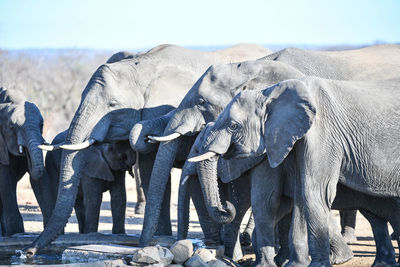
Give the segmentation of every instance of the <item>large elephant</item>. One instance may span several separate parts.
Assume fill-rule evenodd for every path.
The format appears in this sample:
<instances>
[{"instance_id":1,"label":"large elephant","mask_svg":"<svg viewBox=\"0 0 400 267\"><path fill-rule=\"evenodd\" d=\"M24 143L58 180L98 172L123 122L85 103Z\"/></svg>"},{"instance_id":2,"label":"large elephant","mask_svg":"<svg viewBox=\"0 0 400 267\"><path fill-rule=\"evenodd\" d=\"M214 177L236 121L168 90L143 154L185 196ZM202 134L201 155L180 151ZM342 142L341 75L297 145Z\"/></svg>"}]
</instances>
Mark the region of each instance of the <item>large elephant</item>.
<instances>
[{"instance_id":1,"label":"large elephant","mask_svg":"<svg viewBox=\"0 0 400 267\"><path fill-rule=\"evenodd\" d=\"M78 193L74 206L78 222L80 233L84 233L97 232L103 192L110 191L111 211L113 221L112 234L125 234L126 189L125 191L125 175L126 171L132 171L132 167L135 163L136 159L136 152L132 150L127 141L119 141L114 143L107 143L91 146L86 153L87 159L80 175L82 178L79 186ZM50 151L46 154L46 168L51 178L53 191L57 193L62 151L56 150ZM55 137L52 144L58 144L65 141L67 132L65 131Z\"/></svg>"},{"instance_id":2,"label":"large elephant","mask_svg":"<svg viewBox=\"0 0 400 267\"><path fill-rule=\"evenodd\" d=\"M258 166L264 159L264 155L256 158L233 159L227 160L220 158L213 164L217 164L218 187L221 194L221 201L229 201L233 206L232 214L235 214L233 221L223 227L223 236L222 240L225 246L225 251L226 255L234 259L240 259L242 255L239 243L239 231L242 220L246 212L250 207L251 177L260 170ZM203 197L198 195L202 189L198 179L208 179L213 177L210 173L202 172L198 173L196 167L195 163L186 161L182 171L181 181L179 184L178 211L178 239L185 238L188 224L188 197L191 196L194 204L199 215L199 219L203 217L204 219L200 221L204 234L206 238L215 238L219 230L216 226L221 225L222 223L230 221L230 216L220 216L212 210L210 205L205 205ZM293 191L293 184L289 184L290 180L284 182L286 187L284 196L280 200L279 211L275 218L275 223L271 225L269 230L274 234L274 224L279 221L279 239L281 248L274 260L279 266L289 258L289 248L288 235L291 218ZM331 255L331 262L337 264L342 263L352 258L353 254L348 246L335 227L335 222L332 218L330 221ZM209 123L200 133L190 151L189 158L197 155L205 138L209 137L209 132L213 123ZM272 189L277 191L282 188L283 178L280 181L272 182L267 185ZM353 214L346 211L341 217L345 220L353 222L355 218L351 220ZM349 209L349 205L342 205L342 208ZM280 187L275 188L278 183L281 183ZM206 214L207 212L215 215L211 216ZM218 216L217 223L214 217ZM264 179L269 182L270 180Z\"/></svg>"},{"instance_id":3,"label":"large elephant","mask_svg":"<svg viewBox=\"0 0 400 267\"><path fill-rule=\"evenodd\" d=\"M168 180L172 164L177 156L183 160L187 155L176 153L178 147L187 146L187 141L191 138L190 143L194 143L195 135L209 122L214 121L229 102L237 93L245 89L262 88L258 86L272 85L286 79L300 78L307 74L324 78L332 78L344 80L353 79L365 79L372 80L384 77L389 78L398 75L400 66L399 45L384 45L355 50L333 52L311 51L294 48L290 48L279 51L259 60L255 61L221 65L215 65L209 68L192 87L177 108L164 131L164 137L152 137L151 132L155 129L146 128L147 132L139 133L144 127L133 127L130 138L132 147L138 149L136 144L145 142L143 140L149 136L152 140L161 142L153 169L149 191L152 198L148 200L148 209L145 216L143 229L140 242L142 246L149 243L154 233L160 212L159 208L163 199L165 186Z\"/></svg>"},{"instance_id":4,"label":"large elephant","mask_svg":"<svg viewBox=\"0 0 400 267\"><path fill-rule=\"evenodd\" d=\"M44 225L46 225L53 209L52 205L54 197L49 184L49 178L44 166L42 151L37 147L45 142L42 136L43 119L36 105L27 101L21 92L13 90L7 90L4 88L0 88L0 194L0 213L1 235L6 236L24 232L23 220L18 208L16 192L17 183L27 171L30 176L30 180L33 190L42 212Z\"/></svg>"},{"instance_id":5,"label":"large elephant","mask_svg":"<svg viewBox=\"0 0 400 267\"><path fill-rule=\"evenodd\" d=\"M162 105L177 105L185 93L196 80L210 65L220 62L227 62L234 60L255 59L270 53L263 47L255 45L240 45L215 52L205 52L187 49L171 45L161 45L145 53L139 54L133 57L100 66L91 78L82 95L80 104L69 127L65 144L60 146L63 150L60 171L60 183L55 210L50 219L48 226L26 251L28 257L33 256L38 250L51 242L61 232L71 213L74 204L80 178L77 174L84 164L86 147L95 142L99 143L126 140L133 125L141 120L158 116L164 112L152 107L162 107ZM139 158L140 174L147 199L146 188L151 171L152 160L141 154ZM169 209L163 209L168 212L162 219L159 229L160 233L171 234L171 229L169 218ZM169 205L167 200L164 205Z\"/></svg>"},{"instance_id":6,"label":"large elephant","mask_svg":"<svg viewBox=\"0 0 400 267\"><path fill-rule=\"evenodd\" d=\"M262 186L264 179L278 181L281 170L291 169L296 183L295 198L295 210L300 222L303 217L307 224L310 253L312 259L311 266L329 266L329 239L327 219L339 182L357 192L372 196L394 198L399 197L397 181L400 177L398 152L400 141L398 137L399 125L395 122L399 120L398 103L400 99L400 80L362 82L358 81L340 81L326 80L314 77L307 77L302 79L287 80L261 91L248 91L240 93L228 105L212 127L202 146L198 160L212 159L198 163L198 172L208 172L220 154L227 158L251 157L266 155L269 165L260 175L252 177L252 205L256 223L257 236L265 236L268 225L265 216L273 206L276 210L279 199L277 192L269 192L270 187ZM213 186L205 190L206 204L211 206L215 212L227 216L233 212L224 208L218 200L218 191ZM273 248L258 239L257 246L265 261L269 259ZM216 174L205 183L215 184ZM307 241L301 234L295 240ZM266 198L269 202L268 209L263 203Z\"/></svg>"}]
</instances>

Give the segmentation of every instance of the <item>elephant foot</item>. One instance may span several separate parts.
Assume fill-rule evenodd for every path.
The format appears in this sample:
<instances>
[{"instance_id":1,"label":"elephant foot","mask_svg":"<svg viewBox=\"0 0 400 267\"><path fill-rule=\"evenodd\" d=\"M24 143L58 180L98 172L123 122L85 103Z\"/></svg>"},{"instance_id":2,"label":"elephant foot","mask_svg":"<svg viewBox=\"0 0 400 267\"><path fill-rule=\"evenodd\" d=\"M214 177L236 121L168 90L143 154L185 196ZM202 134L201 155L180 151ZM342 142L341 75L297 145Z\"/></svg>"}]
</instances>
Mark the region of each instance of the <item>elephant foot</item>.
<instances>
[{"instance_id":1,"label":"elephant foot","mask_svg":"<svg viewBox=\"0 0 400 267\"><path fill-rule=\"evenodd\" d=\"M398 267L399 265L398 263L394 261L388 262L375 260L373 264L372 263L372 267L392 267L396 266Z\"/></svg>"},{"instance_id":2,"label":"elephant foot","mask_svg":"<svg viewBox=\"0 0 400 267\"><path fill-rule=\"evenodd\" d=\"M251 246L252 243L250 234L248 232L244 232L240 234L240 244L243 246Z\"/></svg>"},{"instance_id":3,"label":"elephant foot","mask_svg":"<svg viewBox=\"0 0 400 267\"><path fill-rule=\"evenodd\" d=\"M283 266L288 267L304 267L309 266L310 262L310 260L304 261L305 262L301 261L288 260L290 261Z\"/></svg>"},{"instance_id":4,"label":"elephant foot","mask_svg":"<svg viewBox=\"0 0 400 267\"><path fill-rule=\"evenodd\" d=\"M349 227L345 227L344 231L342 233L342 237L343 237L347 244L356 242L357 241L357 237L356 237L354 228Z\"/></svg>"},{"instance_id":5,"label":"elephant foot","mask_svg":"<svg viewBox=\"0 0 400 267\"><path fill-rule=\"evenodd\" d=\"M135 214L143 215L145 210L145 204L147 203L143 202L137 202L135 206Z\"/></svg>"},{"instance_id":6,"label":"elephant foot","mask_svg":"<svg viewBox=\"0 0 400 267\"><path fill-rule=\"evenodd\" d=\"M330 262L322 261L312 261L309 266L310 267L332 267L332 266Z\"/></svg>"},{"instance_id":7,"label":"elephant foot","mask_svg":"<svg viewBox=\"0 0 400 267\"><path fill-rule=\"evenodd\" d=\"M278 254L275 256L274 260L276 264L278 267L282 266L287 263L288 263L290 255L290 252L289 247L281 247L279 250ZM306 264L305 266L307 266Z\"/></svg>"},{"instance_id":8,"label":"elephant foot","mask_svg":"<svg viewBox=\"0 0 400 267\"><path fill-rule=\"evenodd\" d=\"M338 264L342 264L348 261L354 257L354 256L353 252L350 247L345 244L344 245L339 247L335 247L335 249L331 248L332 249L330 257L330 262L335 265Z\"/></svg>"}]
</instances>

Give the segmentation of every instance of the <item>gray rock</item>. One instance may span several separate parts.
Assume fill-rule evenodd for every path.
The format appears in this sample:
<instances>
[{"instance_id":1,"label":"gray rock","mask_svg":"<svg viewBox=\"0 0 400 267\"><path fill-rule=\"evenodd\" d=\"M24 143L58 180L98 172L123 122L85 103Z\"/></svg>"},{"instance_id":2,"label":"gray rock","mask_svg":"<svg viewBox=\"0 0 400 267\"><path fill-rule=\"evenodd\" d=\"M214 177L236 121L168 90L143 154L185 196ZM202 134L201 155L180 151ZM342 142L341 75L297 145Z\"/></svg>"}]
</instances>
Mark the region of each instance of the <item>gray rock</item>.
<instances>
[{"instance_id":1,"label":"gray rock","mask_svg":"<svg viewBox=\"0 0 400 267\"><path fill-rule=\"evenodd\" d=\"M223 258L224 256L224 252L225 250L224 245L220 245L212 247L207 247L208 251L209 249L212 254L213 252L214 257L217 258Z\"/></svg>"},{"instance_id":2,"label":"gray rock","mask_svg":"<svg viewBox=\"0 0 400 267\"><path fill-rule=\"evenodd\" d=\"M209 260L208 265L211 267L228 267L231 266L227 264L223 261L218 259L215 259L210 261Z\"/></svg>"},{"instance_id":3,"label":"gray rock","mask_svg":"<svg viewBox=\"0 0 400 267\"><path fill-rule=\"evenodd\" d=\"M160 265L161 266L165 266L169 265L172 261L174 257L174 255L166 248L165 248L158 246L150 246L152 247L147 247L140 249L133 255L132 260L133 262L143 264L151 264L151 266L156 266Z\"/></svg>"},{"instance_id":4,"label":"gray rock","mask_svg":"<svg viewBox=\"0 0 400 267\"><path fill-rule=\"evenodd\" d=\"M200 258L206 262L208 262L215 259L215 251L214 253L209 250L210 249L204 248L199 248L201 249L197 249L194 253L196 256L196 254L200 256Z\"/></svg>"},{"instance_id":5,"label":"gray rock","mask_svg":"<svg viewBox=\"0 0 400 267\"><path fill-rule=\"evenodd\" d=\"M159 246L157 246L157 248L159 252L160 259L160 263L164 264L165 266L171 264L174 258L174 256L169 249Z\"/></svg>"},{"instance_id":6,"label":"gray rock","mask_svg":"<svg viewBox=\"0 0 400 267\"><path fill-rule=\"evenodd\" d=\"M86 245L70 247L64 250L62 257L62 263L68 263L72 262L76 263L83 262L92 262L104 260L117 259L124 257L124 256L133 254L139 249L132 247L112 244L98 245Z\"/></svg>"},{"instance_id":7,"label":"gray rock","mask_svg":"<svg viewBox=\"0 0 400 267\"><path fill-rule=\"evenodd\" d=\"M135 254L133 254L132 261L138 263L153 264L162 262L161 261L161 257L160 259L159 251L157 247L145 247L138 250L137 250Z\"/></svg>"},{"instance_id":8,"label":"gray rock","mask_svg":"<svg viewBox=\"0 0 400 267\"><path fill-rule=\"evenodd\" d=\"M190 259L185 262L184 266L187 267L206 267L210 266L197 254L194 254Z\"/></svg>"},{"instance_id":9,"label":"gray rock","mask_svg":"<svg viewBox=\"0 0 400 267\"><path fill-rule=\"evenodd\" d=\"M170 248L176 241L176 239L174 237L170 236L157 236L159 237L155 237L152 241L155 245L159 245L163 247Z\"/></svg>"},{"instance_id":10,"label":"gray rock","mask_svg":"<svg viewBox=\"0 0 400 267\"><path fill-rule=\"evenodd\" d=\"M193 245L191 241L189 240L180 240L176 242L169 248L171 252L174 256L173 262L176 263L181 264L183 263L192 256L193 252Z\"/></svg>"}]
</instances>

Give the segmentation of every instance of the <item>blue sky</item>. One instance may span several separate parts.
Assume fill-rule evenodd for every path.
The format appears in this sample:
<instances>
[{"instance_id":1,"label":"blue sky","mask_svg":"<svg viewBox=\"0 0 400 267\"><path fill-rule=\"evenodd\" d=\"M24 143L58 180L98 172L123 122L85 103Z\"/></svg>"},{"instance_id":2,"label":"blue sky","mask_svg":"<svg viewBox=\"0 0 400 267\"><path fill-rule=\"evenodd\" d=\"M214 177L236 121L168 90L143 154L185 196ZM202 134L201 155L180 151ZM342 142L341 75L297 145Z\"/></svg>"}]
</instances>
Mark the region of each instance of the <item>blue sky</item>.
<instances>
[{"instance_id":1,"label":"blue sky","mask_svg":"<svg viewBox=\"0 0 400 267\"><path fill-rule=\"evenodd\" d=\"M263 44L308 44L312 45L361 44L371 44L375 42L400 43L400 0L337 0L333 1L313 0L248 0L244 1L226 0L141 0L115 0L111 1L77 0L60 1L52 0L0 0L0 49L52 48L136 49L153 47L159 44L168 43L186 46L221 46L244 42Z\"/></svg>"}]
</instances>

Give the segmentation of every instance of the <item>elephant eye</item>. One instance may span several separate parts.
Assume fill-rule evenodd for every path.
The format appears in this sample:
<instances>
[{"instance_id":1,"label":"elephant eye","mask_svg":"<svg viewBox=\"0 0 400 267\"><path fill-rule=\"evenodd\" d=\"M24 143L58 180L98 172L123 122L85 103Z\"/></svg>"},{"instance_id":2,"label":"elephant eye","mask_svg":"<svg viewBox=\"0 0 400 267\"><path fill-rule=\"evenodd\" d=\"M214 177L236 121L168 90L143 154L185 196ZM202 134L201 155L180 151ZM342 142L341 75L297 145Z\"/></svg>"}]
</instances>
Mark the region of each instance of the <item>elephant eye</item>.
<instances>
[{"instance_id":1,"label":"elephant eye","mask_svg":"<svg viewBox=\"0 0 400 267\"><path fill-rule=\"evenodd\" d=\"M232 132L236 131L239 127L239 124L238 123L234 123L229 126L229 130Z\"/></svg>"},{"instance_id":2,"label":"elephant eye","mask_svg":"<svg viewBox=\"0 0 400 267\"><path fill-rule=\"evenodd\" d=\"M111 100L109 104L110 107L114 107L117 106L117 101L113 100Z\"/></svg>"}]
</instances>

